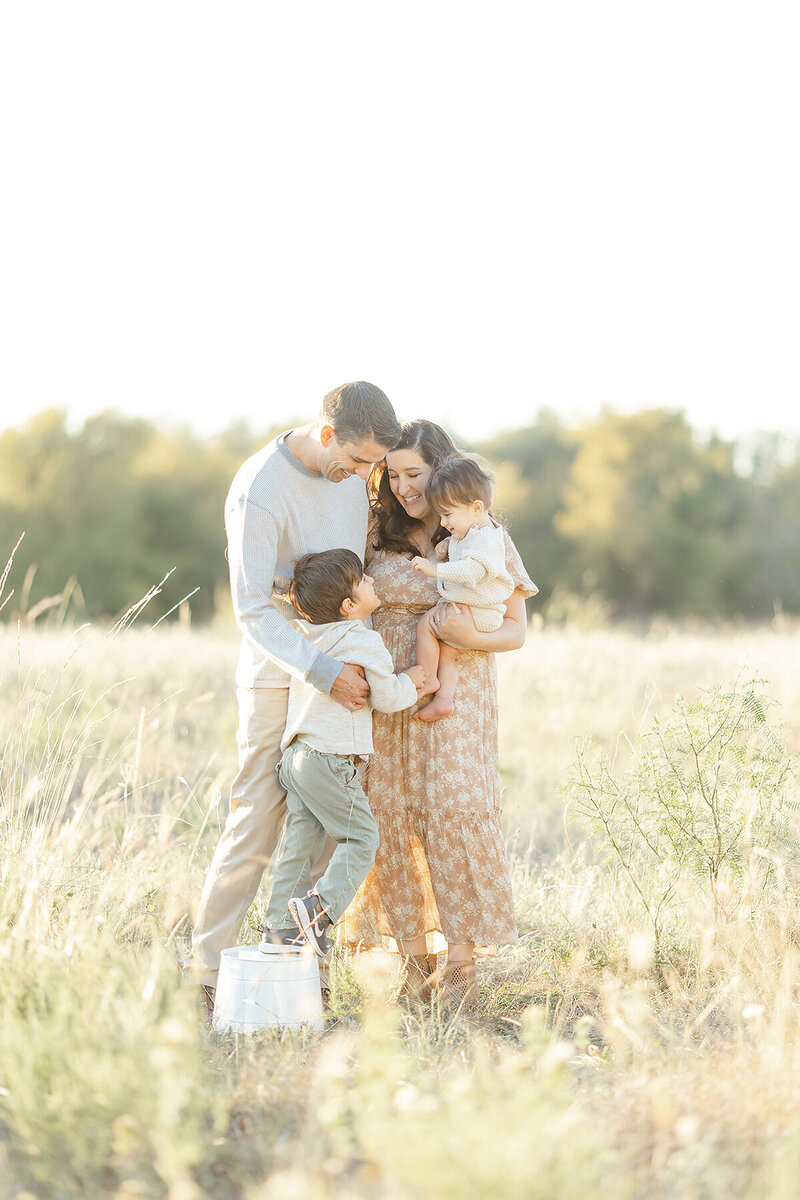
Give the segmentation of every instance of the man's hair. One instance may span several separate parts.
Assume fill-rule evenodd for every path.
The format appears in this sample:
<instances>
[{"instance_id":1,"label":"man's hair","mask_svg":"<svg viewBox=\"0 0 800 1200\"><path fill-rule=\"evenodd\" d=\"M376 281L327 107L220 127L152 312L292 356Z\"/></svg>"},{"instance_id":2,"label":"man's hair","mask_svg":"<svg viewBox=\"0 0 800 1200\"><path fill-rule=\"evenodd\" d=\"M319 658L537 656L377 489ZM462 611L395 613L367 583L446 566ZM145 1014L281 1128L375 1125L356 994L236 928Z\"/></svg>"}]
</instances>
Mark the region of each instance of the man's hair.
<instances>
[{"instance_id":1,"label":"man's hair","mask_svg":"<svg viewBox=\"0 0 800 1200\"><path fill-rule=\"evenodd\" d=\"M343 548L303 555L296 563L293 578L289 584L286 593L287 600L299 614L313 624L323 624L344 619L340 611L341 605L347 597L352 598L363 577L363 566L358 556L350 550Z\"/></svg>"},{"instance_id":2,"label":"man's hair","mask_svg":"<svg viewBox=\"0 0 800 1200\"><path fill-rule=\"evenodd\" d=\"M450 506L471 504L476 500L482 500L488 512L491 505L493 480L474 460L462 457L450 458L433 472L427 486L427 496L430 506L438 512Z\"/></svg>"},{"instance_id":3,"label":"man's hair","mask_svg":"<svg viewBox=\"0 0 800 1200\"><path fill-rule=\"evenodd\" d=\"M401 428L391 404L384 392L373 384L362 381L344 383L324 396L320 415L323 422L332 426L338 442L359 442L369 439L390 449L400 437Z\"/></svg>"}]
</instances>

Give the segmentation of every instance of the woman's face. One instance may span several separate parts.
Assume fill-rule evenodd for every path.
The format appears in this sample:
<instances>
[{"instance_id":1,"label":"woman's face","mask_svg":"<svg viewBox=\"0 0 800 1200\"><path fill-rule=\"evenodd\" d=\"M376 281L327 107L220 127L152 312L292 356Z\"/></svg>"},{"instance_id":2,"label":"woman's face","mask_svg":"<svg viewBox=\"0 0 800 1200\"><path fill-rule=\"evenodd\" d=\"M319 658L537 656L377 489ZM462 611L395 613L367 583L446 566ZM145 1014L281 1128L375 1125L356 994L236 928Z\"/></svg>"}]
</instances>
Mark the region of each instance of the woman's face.
<instances>
[{"instance_id":1,"label":"woman's face","mask_svg":"<svg viewBox=\"0 0 800 1200\"><path fill-rule=\"evenodd\" d=\"M391 491L400 504L410 517L421 521L432 515L426 499L427 484L432 472L431 466L426 463L417 451L408 449L389 451L386 456L386 466Z\"/></svg>"}]
</instances>

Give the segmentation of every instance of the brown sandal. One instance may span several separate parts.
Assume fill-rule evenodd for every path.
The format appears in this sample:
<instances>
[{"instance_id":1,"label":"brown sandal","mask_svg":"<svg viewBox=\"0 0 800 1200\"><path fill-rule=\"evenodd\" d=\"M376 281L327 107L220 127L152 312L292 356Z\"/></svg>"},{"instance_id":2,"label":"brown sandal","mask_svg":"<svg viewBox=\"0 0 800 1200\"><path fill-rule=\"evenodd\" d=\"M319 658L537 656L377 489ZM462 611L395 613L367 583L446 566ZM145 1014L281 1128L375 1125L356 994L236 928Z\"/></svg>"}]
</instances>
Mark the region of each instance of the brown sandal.
<instances>
[{"instance_id":1,"label":"brown sandal","mask_svg":"<svg viewBox=\"0 0 800 1200\"><path fill-rule=\"evenodd\" d=\"M473 1006L478 998L478 987L474 960L463 962L448 962L441 973L441 981L439 989L442 1002L448 1008L460 1011Z\"/></svg>"},{"instance_id":2,"label":"brown sandal","mask_svg":"<svg viewBox=\"0 0 800 1200\"><path fill-rule=\"evenodd\" d=\"M425 955L411 955L406 958L406 973L400 992L400 997L409 1000L422 1000L426 999L434 985L434 978L437 974L437 955Z\"/></svg>"}]
</instances>

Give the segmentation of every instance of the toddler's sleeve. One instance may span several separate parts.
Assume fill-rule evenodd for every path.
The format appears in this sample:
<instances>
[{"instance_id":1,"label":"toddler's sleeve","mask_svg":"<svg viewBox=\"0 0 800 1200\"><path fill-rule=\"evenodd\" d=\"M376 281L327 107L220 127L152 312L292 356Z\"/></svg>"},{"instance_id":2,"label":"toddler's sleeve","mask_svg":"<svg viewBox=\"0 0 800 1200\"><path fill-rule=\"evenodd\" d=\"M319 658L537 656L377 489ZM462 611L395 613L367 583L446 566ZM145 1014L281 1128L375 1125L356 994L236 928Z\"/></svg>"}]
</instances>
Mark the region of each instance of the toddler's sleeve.
<instances>
[{"instance_id":1,"label":"toddler's sleeve","mask_svg":"<svg viewBox=\"0 0 800 1200\"><path fill-rule=\"evenodd\" d=\"M525 599L535 596L540 591L528 574L517 550L507 530L504 530L505 552L505 563L506 569L511 577L515 591L520 591Z\"/></svg>"}]
</instances>

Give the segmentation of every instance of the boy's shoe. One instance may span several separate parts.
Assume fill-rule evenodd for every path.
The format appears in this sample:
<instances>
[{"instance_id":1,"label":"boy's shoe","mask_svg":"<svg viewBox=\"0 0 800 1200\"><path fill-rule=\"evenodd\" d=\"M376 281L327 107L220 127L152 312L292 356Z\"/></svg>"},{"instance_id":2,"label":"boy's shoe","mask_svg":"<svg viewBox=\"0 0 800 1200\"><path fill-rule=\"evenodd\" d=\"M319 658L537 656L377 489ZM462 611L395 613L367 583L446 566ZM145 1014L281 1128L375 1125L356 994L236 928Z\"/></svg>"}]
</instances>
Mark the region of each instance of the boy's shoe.
<instances>
[{"instance_id":1,"label":"boy's shoe","mask_svg":"<svg viewBox=\"0 0 800 1200\"><path fill-rule=\"evenodd\" d=\"M213 1017L216 988L211 985L201 984L199 987L199 993L202 1016L207 1027L211 1026Z\"/></svg>"},{"instance_id":2,"label":"boy's shoe","mask_svg":"<svg viewBox=\"0 0 800 1200\"><path fill-rule=\"evenodd\" d=\"M301 934L314 949L318 957L324 957L332 947L333 942L326 932L332 927L333 923L318 894L310 891L305 897L294 897L289 900L289 909L296 921Z\"/></svg>"},{"instance_id":3,"label":"boy's shoe","mask_svg":"<svg viewBox=\"0 0 800 1200\"><path fill-rule=\"evenodd\" d=\"M263 951L270 946L289 946L298 948L304 944L304 939L298 931L297 927L293 926L275 930L268 928L264 930L264 936L258 948Z\"/></svg>"}]
</instances>

